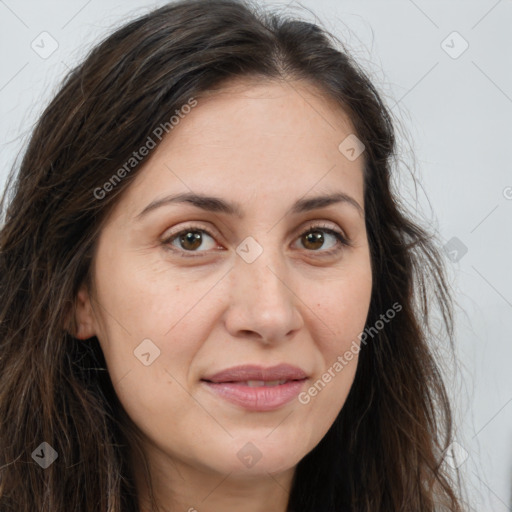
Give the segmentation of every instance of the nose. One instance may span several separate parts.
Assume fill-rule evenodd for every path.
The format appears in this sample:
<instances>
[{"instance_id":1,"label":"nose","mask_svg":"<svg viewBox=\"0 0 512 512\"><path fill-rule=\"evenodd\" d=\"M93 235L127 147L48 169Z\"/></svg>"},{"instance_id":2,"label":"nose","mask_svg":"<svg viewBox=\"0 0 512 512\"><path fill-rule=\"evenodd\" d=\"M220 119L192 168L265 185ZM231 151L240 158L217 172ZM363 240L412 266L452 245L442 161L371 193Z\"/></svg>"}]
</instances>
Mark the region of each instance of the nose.
<instances>
[{"instance_id":1,"label":"nose","mask_svg":"<svg viewBox=\"0 0 512 512\"><path fill-rule=\"evenodd\" d=\"M230 335L236 338L245 338L250 337L265 344L269 344L279 342L289 338L303 326L303 319L298 308L301 302L299 297L294 293L294 285L292 281L291 273L284 263L282 255L267 249L254 261L248 263L244 258L237 256L234 267L230 273L229 292L230 303L226 313L225 325Z\"/></svg>"}]
</instances>

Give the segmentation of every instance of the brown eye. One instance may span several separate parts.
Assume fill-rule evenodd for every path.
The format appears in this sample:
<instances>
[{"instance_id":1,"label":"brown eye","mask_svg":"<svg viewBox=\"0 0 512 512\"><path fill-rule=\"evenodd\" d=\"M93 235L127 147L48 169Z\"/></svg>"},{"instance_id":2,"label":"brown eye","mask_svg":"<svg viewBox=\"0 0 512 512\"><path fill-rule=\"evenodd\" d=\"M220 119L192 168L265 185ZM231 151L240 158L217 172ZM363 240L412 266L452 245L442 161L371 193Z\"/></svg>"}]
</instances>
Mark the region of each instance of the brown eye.
<instances>
[{"instance_id":1,"label":"brown eye","mask_svg":"<svg viewBox=\"0 0 512 512\"><path fill-rule=\"evenodd\" d=\"M208 230L198 226L191 226L167 237L162 243L168 248L182 256L204 256L201 253L207 252L216 247L215 240ZM325 226L314 226L302 233L299 239L303 248L310 252L315 252L321 255L329 256L338 252L345 246L350 246L349 240L345 238L341 232ZM324 247L331 238L331 247ZM210 238L210 247L205 246Z\"/></svg>"},{"instance_id":2,"label":"brown eye","mask_svg":"<svg viewBox=\"0 0 512 512\"><path fill-rule=\"evenodd\" d=\"M199 231L187 231L186 233L179 236L179 240L183 248L187 250L194 250L201 246L202 242L202 237Z\"/></svg>"},{"instance_id":3,"label":"brown eye","mask_svg":"<svg viewBox=\"0 0 512 512\"><path fill-rule=\"evenodd\" d=\"M324 238L323 234L319 231L312 231L302 236L304 246L309 249L317 249L321 248L324 243Z\"/></svg>"},{"instance_id":4,"label":"brown eye","mask_svg":"<svg viewBox=\"0 0 512 512\"><path fill-rule=\"evenodd\" d=\"M212 235L206 230L200 227L190 226L189 227L177 233L171 235L161 242L166 246L170 246L171 249L181 253L186 256L195 254L192 253L200 253L208 251L216 246ZM208 247L207 242L210 238L210 246ZM203 250L199 250L202 246ZM193 254L186 254L187 252Z\"/></svg>"},{"instance_id":5,"label":"brown eye","mask_svg":"<svg viewBox=\"0 0 512 512\"><path fill-rule=\"evenodd\" d=\"M317 252L322 254L329 255L336 253L344 247L342 246L349 246L350 242L343 236L341 232L325 226L313 226L301 235L300 239L303 247L304 247L310 251ZM326 236L333 238L334 242L331 247L324 250L320 250L326 242Z\"/></svg>"}]
</instances>

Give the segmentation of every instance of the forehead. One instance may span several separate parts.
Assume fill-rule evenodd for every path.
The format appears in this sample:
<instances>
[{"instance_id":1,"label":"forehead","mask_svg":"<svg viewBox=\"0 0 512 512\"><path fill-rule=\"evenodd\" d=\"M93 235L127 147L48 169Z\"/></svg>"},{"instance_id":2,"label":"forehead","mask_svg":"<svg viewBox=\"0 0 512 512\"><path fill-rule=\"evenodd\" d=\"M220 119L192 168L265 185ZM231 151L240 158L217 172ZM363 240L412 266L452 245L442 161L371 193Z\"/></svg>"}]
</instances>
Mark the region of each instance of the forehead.
<instances>
[{"instance_id":1,"label":"forehead","mask_svg":"<svg viewBox=\"0 0 512 512\"><path fill-rule=\"evenodd\" d=\"M152 199L161 192L207 192L233 197L242 202L250 197L268 198L273 196L287 203L286 196L303 196L312 190L326 192L335 188L353 196L362 204L364 155L351 162L339 149L340 143L354 132L351 122L338 104L311 85L298 82L250 82L238 80L197 98L197 105L180 116L179 121L153 152L132 185L140 199ZM133 195L133 208L139 208L139 201Z\"/></svg>"},{"instance_id":2,"label":"forehead","mask_svg":"<svg viewBox=\"0 0 512 512\"><path fill-rule=\"evenodd\" d=\"M355 132L350 119L338 103L310 83L303 82L236 79L219 88L208 91L197 98L198 106L179 121L179 129L174 129L162 146L182 144L193 145L219 142L233 147L242 143L255 148L258 141L269 142L277 137L276 143L269 148L286 143L286 139L299 139L307 145L295 149L308 149L313 146L319 149L333 149L332 142L337 141L339 137Z\"/></svg>"}]
</instances>

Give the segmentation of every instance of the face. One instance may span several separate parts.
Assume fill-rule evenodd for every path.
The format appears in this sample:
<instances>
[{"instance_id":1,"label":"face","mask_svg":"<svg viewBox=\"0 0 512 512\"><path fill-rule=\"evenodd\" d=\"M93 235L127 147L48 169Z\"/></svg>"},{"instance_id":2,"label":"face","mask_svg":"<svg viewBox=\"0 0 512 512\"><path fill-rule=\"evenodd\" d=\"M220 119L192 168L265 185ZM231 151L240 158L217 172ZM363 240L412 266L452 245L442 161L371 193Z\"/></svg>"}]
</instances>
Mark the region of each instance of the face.
<instances>
[{"instance_id":1,"label":"face","mask_svg":"<svg viewBox=\"0 0 512 512\"><path fill-rule=\"evenodd\" d=\"M126 412L144 435L147 451L156 465L251 477L289 471L320 442L343 407L357 368L358 335L364 328L370 301L372 278L363 204L363 157L348 159L337 146L355 130L339 107L305 84L249 83L238 82L209 97L201 99L158 146L111 213L99 237L92 269L93 290L80 289L77 311L80 338L98 336L114 388ZM193 194L218 198L214 200L170 200L179 194ZM338 194L338 200L311 202L313 198Z\"/></svg>"}]
</instances>

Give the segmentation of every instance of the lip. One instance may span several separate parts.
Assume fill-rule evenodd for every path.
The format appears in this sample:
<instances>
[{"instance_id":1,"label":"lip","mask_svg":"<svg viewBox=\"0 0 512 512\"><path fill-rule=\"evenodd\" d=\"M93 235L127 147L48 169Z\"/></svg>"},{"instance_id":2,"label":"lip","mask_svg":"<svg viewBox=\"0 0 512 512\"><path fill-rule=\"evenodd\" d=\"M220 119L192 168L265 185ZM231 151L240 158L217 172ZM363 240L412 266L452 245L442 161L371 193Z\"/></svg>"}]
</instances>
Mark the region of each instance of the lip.
<instances>
[{"instance_id":1,"label":"lip","mask_svg":"<svg viewBox=\"0 0 512 512\"><path fill-rule=\"evenodd\" d=\"M281 380L300 380L308 377L305 371L298 367L287 364L280 364L267 368L256 365L242 365L230 368L205 377L201 380L206 380L214 383L243 382L250 380L268 381Z\"/></svg>"},{"instance_id":2,"label":"lip","mask_svg":"<svg viewBox=\"0 0 512 512\"><path fill-rule=\"evenodd\" d=\"M292 401L300 392L309 376L300 368L286 364L281 364L269 368L253 365L244 365L230 368L201 379L205 386L218 396L247 410L264 412L277 409ZM269 386L249 386L246 381L279 381L286 379L286 383Z\"/></svg>"}]
</instances>

